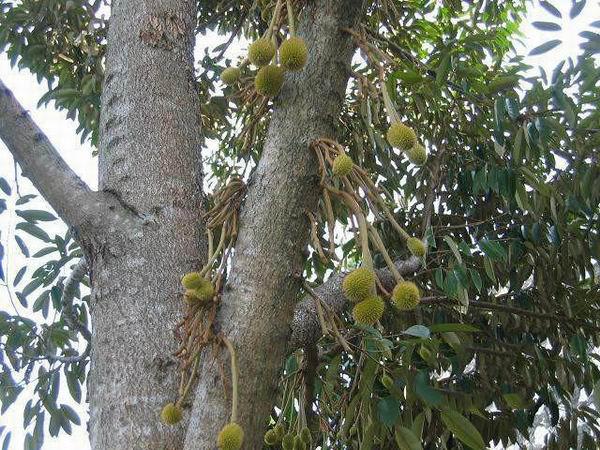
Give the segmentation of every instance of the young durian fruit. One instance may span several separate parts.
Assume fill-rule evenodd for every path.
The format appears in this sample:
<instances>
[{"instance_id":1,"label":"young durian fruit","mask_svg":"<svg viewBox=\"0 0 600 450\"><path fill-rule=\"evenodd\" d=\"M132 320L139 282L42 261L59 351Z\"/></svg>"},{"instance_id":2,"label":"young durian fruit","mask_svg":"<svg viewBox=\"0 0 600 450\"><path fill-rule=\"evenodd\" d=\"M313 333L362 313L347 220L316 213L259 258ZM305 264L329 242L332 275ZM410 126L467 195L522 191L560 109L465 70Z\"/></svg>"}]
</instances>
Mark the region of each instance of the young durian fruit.
<instances>
[{"instance_id":1,"label":"young durian fruit","mask_svg":"<svg viewBox=\"0 0 600 450\"><path fill-rule=\"evenodd\" d=\"M418 166L423 166L426 162L428 157L427 152L424 146L418 143L409 150L405 152L410 162Z\"/></svg>"},{"instance_id":2,"label":"young durian fruit","mask_svg":"<svg viewBox=\"0 0 600 450\"><path fill-rule=\"evenodd\" d=\"M382 376L381 381L385 388L389 391L390 391L393 389L394 385L394 380L388 375L386 374Z\"/></svg>"},{"instance_id":3,"label":"young durian fruit","mask_svg":"<svg viewBox=\"0 0 600 450\"><path fill-rule=\"evenodd\" d=\"M371 295L372 291L374 291L375 281L375 276L372 270L362 267L356 269L344 277L342 284L342 290L345 297L351 302L356 303L361 301Z\"/></svg>"},{"instance_id":4,"label":"young durian fruit","mask_svg":"<svg viewBox=\"0 0 600 450\"><path fill-rule=\"evenodd\" d=\"M164 424L171 425L176 424L181 421L182 417L182 410L177 406L173 403L167 403L163 408L161 412L161 420Z\"/></svg>"},{"instance_id":5,"label":"young durian fruit","mask_svg":"<svg viewBox=\"0 0 600 450\"><path fill-rule=\"evenodd\" d=\"M306 450L307 446L306 445L302 439L301 435L296 435L294 438L293 450Z\"/></svg>"},{"instance_id":6,"label":"young durian fruit","mask_svg":"<svg viewBox=\"0 0 600 450\"><path fill-rule=\"evenodd\" d=\"M215 293L214 288L211 281L202 277L200 285L194 289L186 289L184 296L186 300L191 304L201 304L209 302L213 298Z\"/></svg>"},{"instance_id":7,"label":"young durian fruit","mask_svg":"<svg viewBox=\"0 0 600 450\"><path fill-rule=\"evenodd\" d=\"M280 440L279 440L276 432L274 428L269 430L268 429L264 436L264 443L268 446L274 446L279 443Z\"/></svg>"},{"instance_id":8,"label":"young durian fruit","mask_svg":"<svg viewBox=\"0 0 600 450\"><path fill-rule=\"evenodd\" d=\"M418 288L413 282L405 281L401 281L394 288L391 299L395 308L399 310L410 310L415 308L419 304L421 296Z\"/></svg>"},{"instance_id":9,"label":"young durian fruit","mask_svg":"<svg viewBox=\"0 0 600 450\"><path fill-rule=\"evenodd\" d=\"M281 89L283 82L284 71L280 67L273 65L268 65L261 68L258 72L255 78L255 88L258 93L266 97L275 97Z\"/></svg>"},{"instance_id":10,"label":"young durian fruit","mask_svg":"<svg viewBox=\"0 0 600 450\"><path fill-rule=\"evenodd\" d=\"M378 296L371 296L355 305L352 312L353 317L356 322L367 325L373 325L379 321L383 315L385 307L384 301Z\"/></svg>"},{"instance_id":11,"label":"young durian fruit","mask_svg":"<svg viewBox=\"0 0 600 450\"><path fill-rule=\"evenodd\" d=\"M279 49L279 53L281 64L286 70L293 71L298 71L303 69L307 61L308 55L308 51L305 43L303 39L298 37L291 37L282 43Z\"/></svg>"},{"instance_id":12,"label":"young durian fruit","mask_svg":"<svg viewBox=\"0 0 600 450\"><path fill-rule=\"evenodd\" d=\"M274 43L270 39L264 38L260 38L254 42L249 46L248 53L248 58L252 64L258 67L267 66L271 61L275 55L276 49Z\"/></svg>"},{"instance_id":13,"label":"young durian fruit","mask_svg":"<svg viewBox=\"0 0 600 450\"><path fill-rule=\"evenodd\" d=\"M310 429L308 427L304 427L301 431L300 435L302 440L306 445L306 446L310 446L312 440L311 435Z\"/></svg>"},{"instance_id":14,"label":"young durian fruit","mask_svg":"<svg viewBox=\"0 0 600 450\"><path fill-rule=\"evenodd\" d=\"M241 70L237 67L228 67L222 71L221 76L221 81L228 86L233 85L237 83L241 76Z\"/></svg>"},{"instance_id":15,"label":"young durian fruit","mask_svg":"<svg viewBox=\"0 0 600 450\"><path fill-rule=\"evenodd\" d=\"M282 449L285 450L294 450L294 440L295 436L291 433L288 433L283 437L282 442Z\"/></svg>"},{"instance_id":16,"label":"young durian fruit","mask_svg":"<svg viewBox=\"0 0 600 450\"><path fill-rule=\"evenodd\" d=\"M217 445L220 450L240 450L242 446L244 434L242 427L235 422L231 422L224 426L219 433L217 439Z\"/></svg>"},{"instance_id":17,"label":"young durian fruit","mask_svg":"<svg viewBox=\"0 0 600 450\"><path fill-rule=\"evenodd\" d=\"M415 237L411 237L407 239L407 246L412 255L419 257L425 256L427 249L425 244L422 240Z\"/></svg>"},{"instance_id":18,"label":"young durian fruit","mask_svg":"<svg viewBox=\"0 0 600 450\"><path fill-rule=\"evenodd\" d=\"M185 289L195 289L201 287L203 283L204 278L202 276L199 272L191 272L184 275L181 280L181 283Z\"/></svg>"},{"instance_id":19,"label":"young durian fruit","mask_svg":"<svg viewBox=\"0 0 600 450\"><path fill-rule=\"evenodd\" d=\"M399 122L392 123L387 132L387 139L389 144L404 151L407 151L417 144L417 138L415 133L413 129Z\"/></svg>"},{"instance_id":20,"label":"young durian fruit","mask_svg":"<svg viewBox=\"0 0 600 450\"><path fill-rule=\"evenodd\" d=\"M341 177L346 176L350 174L353 168L354 163L351 157L344 153L343 153L334 158L332 169L334 176Z\"/></svg>"}]
</instances>

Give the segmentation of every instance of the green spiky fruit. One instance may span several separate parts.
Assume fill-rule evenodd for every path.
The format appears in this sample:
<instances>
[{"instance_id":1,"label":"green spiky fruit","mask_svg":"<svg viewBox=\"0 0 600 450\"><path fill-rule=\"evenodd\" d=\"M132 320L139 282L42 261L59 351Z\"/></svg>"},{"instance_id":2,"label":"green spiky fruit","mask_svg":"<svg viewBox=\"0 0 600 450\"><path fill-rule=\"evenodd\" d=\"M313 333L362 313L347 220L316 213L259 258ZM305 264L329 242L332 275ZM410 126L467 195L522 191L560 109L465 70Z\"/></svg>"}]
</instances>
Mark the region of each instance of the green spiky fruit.
<instances>
[{"instance_id":1,"label":"green spiky fruit","mask_svg":"<svg viewBox=\"0 0 600 450\"><path fill-rule=\"evenodd\" d=\"M361 301L370 296L374 290L375 284L375 276L372 270L363 267L356 269L344 277L342 284L342 290L346 298L350 301L356 303Z\"/></svg>"},{"instance_id":2,"label":"green spiky fruit","mask_svg":"<svg viewBox=\"0 0 600 450\"><path fill-rule=\"evenodd\" d=\"M407 239L407 246L412 255L419 257L425 256L427 249L425 243L421 240L415 237L411 237Z\"/></svg>"},{"instance_id":3,"label":"green spiky fruit","mask_svg":"<svg viewBox=\"0 0 600 450\"><path fill-rule=\"evenodd\" d=\"M254 42L249 46L248 53L248 57L251 63L258 67L260 67L268 65L274 57L276 50L275 46L271 40L264 38L260 38Z\"/></svg>"},{"instance_id":4,"label":"green spiky fruit","mask_svg":"<svg viewBox=\"0 0 600 450\"><path fill-rule=\"evenodd\" d=\"M172 425L176 424L181 421L182 417L182 410L177 406L173 403L167 403L163 408L161 412L161 421L168 425Z\"/></svg>"},{"instance_id":5,"label":"green spiky fruit","mask_svg":"<svg viewBox=\"0 0 600 450\"><path fill-rule=\"evenodd\" d=\"M294 439L294 441L293 450L306 450L306 445L302 439L300 435L296 435Z\"/></svg>"},{"instance_id":6,"label":"green spiky fruit","mask_svg":"<svg viewBox=\"0 0 600 450\"><path fill-rule=\"evenodd\" d=\"M415 133L413 129L405 125L400 122L394 122L389 128L387 132L387 139L389 144L404 151L411 149L417 142L417 138Z\"/></svg>"},{"instance_id":7,"label":"green spiky fruit","mask_svg":"<svg viewBox=\"0 0 600 450\"><path fill-rule=\"evenodd\" d=\"M354 163L351 157L344 153L339 155L334 159L332 169L334 175L340 177L346 176L350 174L353 168Z\"/></svg>"},{"instance_id":8,"label":"green spiky fruit","mask_svg":"<svg viewBox=\"0 0 600 450\"><path fill-rule=\"evenodd\" d=\"M381 381L385 388L389 391L390 391L393 389L394 385L394 381L389 375L385 374L384 376L383 374Z\"/></svg>"},{"instance_id":9,"label":"green spiky fruit","mask_svg":"<svg viewBox=\"0 0 600 450\"><path fill-rule=\"evenodd\" d=\"M410 162L418 166L423 166L426 162L428 157L427 152L424 146L418 143L417 142L410 150L406 151L407 156Z\"/></svg>"},{"instance_id":10,"label":"green spiky fruit","mask_svg":"<svg viewBox=\"0 0 600 450\"><path fill-rule=\"evenodd\" d=\"M224 84L228 85L232 85L236 83L239 79L241 75L241 70L237 67L228 67L222 71L221 76L221 80Z\"/></svg>"},{"instance_id":11,"label":"green spiky fruit","mask_svg":"<svg viewBox=\"0 0 600 450\"><path fill-rule=\"evenodd\" d=\"M257 92L261 95L268 97L275 97L279 92L283 83L284 71L280 67L273 65L267 65L259 70L255 78L255 87Z\"/></svg>"},{"instance_id":12,"label":"green spiky fruit","mask_svg":"<svg viewBox=\"0 0 600 450\"><path fill-rule=\"evenodd\" d=\"M308 56L308 51L303 39L298 37L291 37L282 43L279 49L279 53L281 64L286 70L293 71L299 71L305 66Z\"/></svg>"},{"instance_id":13,"label":"green spiky fruit","mask_svg":"<svg viewBox=\"0 0 600 450\"><path fill-rule=\"evenodd\" d=\"M273 429L273 430L275 433L279 442L282 441L283 438L285 434L285 428L283 424L282 423L278 423Z\"/></svg>"},{"instance_id":14,"label":"green spiky fruit","mask_svg":"<svg viewBox=\"0 0 600 450\"><path fill-rule=\"evenodd\" d=\"M218 448L221 450L240 450L242 446L244 434L242 427L235 422L231 422L222 428L218 435L217 442Z\"/></svg>"},{"instance_id":15,"label":"green spiky fruit","mask_svg":"<svg viewBox=\"0 0 600 450\"><path fill-rule=\"evenodd\" d=\"M385 307L384 301L378 296L371 296L355 305L352 312L353 317L356 322L367 325L373 325L380 320L383 315Z\"/></svg>"},{"instance_id":16,"label":"green spiky fruit","mask_svg":"<svg viewBox=\"0 0 600 450\"><path fill-rule=\"evenodd\" d=\"M276 431L274 429L270 429L265 433L264 438L264 443L268 446L275 446L279 441Z\"/></svg>"},{"instance_id":17,"label":"green spiky fruit","mask_svg":"<svg viewBox=\"0 0 600 450\"><path fill-rule=\"evenodd\" d=\"M195 289L202 286L204 278L202 276L199 272L191 272L186 274L182 277L181 282L184 288L189 289Z\"/></svg>"},{"instance_id":18,"label":"green spiky fruit","mask_svg":"<svg viewBox=\"0 0 600 450\"><path fill-rule=\"evenodd\" d=\"M308 446L310 446L312 440L310 431L308 427L304 427L301 431L300 435L303 442Z\"/></svg>"},{"instance_id":19,"label":"green spiky fruit","mask_svg":"<svg viewBox=\"0 0 600 450\"><path fill-rule=\"evenodd\" d=\"M294 440L295 436L291 433L288 433L283 437L282 442L282 446L283 450L293 450L294 448Z\"/></svg>"},{"instance_id":20,"label":"green spiky fruit","mask_svg":"<svg viewBox=\"0 0 600 450\"><path fill-rule=\"evenodd\" d=\"M391 299L394 307L400 310L410 310L415 308L420 303L420 293L418 288L413 282L403 281L396 285L393 291Z\"/></svg>"},{"instance_id":21,"label":"green spiky fruit","mask_svg":"<svg viewBox=\"0 0 600 450\"><path fill-rule=\"evenodd\" d=\"M214 288L210 280L203 278L202 277L200 286L194 289L187 289L184 295L186 301L193 304L196 303L200 304L208 302L213 298L215 293Z\"/></svg>"}]
</instances>

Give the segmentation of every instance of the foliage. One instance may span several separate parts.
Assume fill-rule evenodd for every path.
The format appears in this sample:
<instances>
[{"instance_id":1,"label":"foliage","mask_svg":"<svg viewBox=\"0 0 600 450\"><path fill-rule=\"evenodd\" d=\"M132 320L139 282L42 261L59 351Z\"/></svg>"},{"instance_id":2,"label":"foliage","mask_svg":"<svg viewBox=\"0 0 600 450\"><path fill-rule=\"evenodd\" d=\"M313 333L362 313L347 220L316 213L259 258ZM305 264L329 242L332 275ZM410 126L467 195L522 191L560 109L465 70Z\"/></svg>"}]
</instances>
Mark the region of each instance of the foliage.
<instances>
[{"instance_id":1,"label":"foliage","mask_svg":"<svg viewBox=\"0 0 600 450\"><path fill-rule=\"evenodd\" d=\"M376 183L395 219L410 236L424 237L429 247L425 264L413 277L425 295L418 309L410 312L386 312L380 327L354 325L349 314L337 320L342 338L323 337L317 349L299 351L289 357L283 370L280 397L271 421L296 434L308 426L313 444L328 448L483 448L490 440L505 445L528 440L541 415L549 415L547 448L593 447L600 436L598 406L578 398L598 399L599 361L593 350L598 344L600 297L597 266L600 255L600 191L597 147L600 143L599 21L581 32L583 43L577 54L559 63L552 73L534 70L513 46L523 17L531 7L543 7L547 18L532 25L549 38L530 55L548 54L563 44L554 37L564 20L557 1L462 2L458 0L374 0L354 36L360 47L339 127L339 144ZM0 312L2 413L18 398L24 382L35 383L36 402L30 401L24 412L26 428L32 429L27 448L40 448L48 414L51 435L79 421L68 405L56 404L59 381L66 378L73 400L80 403L87 359L64 362L55 357L77 356L78 329L64 319L62 269L81 254L70 235L49 237L43 227L50 213L27 209L28 196L16 197L20 220L14 241L27 257L44 261L21 289L27 267L12 282L22 307L38 313L33 320L6 311ZM0 3L0 41L13 62L48 81L49 89L42 102L52 100L79 120L82 135L96 141L106 24L99 14L100 2L25 1ZM224 186L232 174L249 175L261 155L271 104L241 95L239 86L221 86L218 75L232 63L224 55L237 36L253 40L267 31L274 1L199 1L199 34L212 29L228 36L225 43L204 53L198 75L204 138L219 140L219 148L207 162L211 183ZM316 215L314 238L304 275L320 284L334 271L358 265L361 245L347 232L354 231L351 215L341 200L333 198L334 236L329 217ZM384 89L403 122L413 128L430 155L424 167L417 167L385 141L389 114ZM403 238L390 221L376 215L373 224L392 260L410 257ZM80 294L72 310L79 323L87 325L87 296ZM30 256L23 232L48 246ZM585 13L586 1L573 1L569 18ZM385 254L373 248L374 267L386 267ZM317 247L335 237L335 250L324 255ZM0 186L6 198L13 199L10 184L1 179ZM30 307L27 296L39 294ZM6 199L0 201L0 214L5 210Z\"/></svg>"}]
</instances>

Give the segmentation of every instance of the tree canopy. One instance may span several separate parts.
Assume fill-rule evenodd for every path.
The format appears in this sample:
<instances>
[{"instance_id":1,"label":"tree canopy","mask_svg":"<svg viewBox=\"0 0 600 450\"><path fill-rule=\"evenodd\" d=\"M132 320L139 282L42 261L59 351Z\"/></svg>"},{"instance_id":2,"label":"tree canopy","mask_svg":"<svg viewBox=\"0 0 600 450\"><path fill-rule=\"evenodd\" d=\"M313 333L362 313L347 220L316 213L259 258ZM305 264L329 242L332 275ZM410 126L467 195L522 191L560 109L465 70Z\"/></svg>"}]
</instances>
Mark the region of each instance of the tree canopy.
<instances>
[{"instance_id":1,"label":"tree canopy","mask_svg":"<svg viewBox=\"0 0 600 450\"><path fill-rule=\"evenodd\" d=\"M369 0L355 28L345 30L357 45L341 117L331 117L338 138L313 141L310 150L319 164L319 209L305 213L312 233L304 267L302 296L292 328L305 312L317 326L318 342L294 329L290 354L281 364L280 388L265 441L278 449L284 436L309 433L313 448L352 449L485 448L491 442L503 445L529 441L540 422L546 429L546 448L595 448L599 437L600 362L596 350L600 334L600 171L598 165L600 138L600 20L581 31L582 45L550 72L530 66L515 44L524 37L518 31L530 8L542 8L546 17L532 25L548 39L529 55L550 55L562 42L554 36L564 22L585 13L586 2L535 1ZM81 402L88 370L90 322L84 256L72 232L51 236L43 229L55 214L27 207L33 195L21 195L12 183L0 177L0 214L16 212L17 222L6 245L17 246L29 262L15 273L0 272L0 278L27 314L8 308L0 312L0 398L3 414L30 383L36 387L23 412L27 449L41 448L46 430L52 437L80 425L75 405ZM235 238L237 212L260 159L275 99L257 93L256 70L246 61L228 59L229 49L266 36L279 45L295 32L294 22L302 22L306 0L199 1L197 39L202 45L204 33L217 31L223 44L207 49L197 63L196 81L201 104L202 137L214 150L205 155L206 184L214 191L206 203L213 257L206 267L224 284ZM82 139L97 144L108 18L102 1L0 1L0 44L16 67L29 70L49 86L39 105L51 102L78 122ZM362 313L343 300L340 275L360 266L376 270L382 313ZM417 285L414 305L394 289L398 282ZM415 136L391 136L390 127L399 122L415 131ZM223 84L225 68L240 66L240 73L231 84ZM66 384L73 401L68 404L57 403L59 389ZM34 239L44 247L32 254L27 247ZM309 41L307 66L321 62L312 59ZM0 261L6 263L6 252L0 243Z\"/></svg>"}]
</instances>

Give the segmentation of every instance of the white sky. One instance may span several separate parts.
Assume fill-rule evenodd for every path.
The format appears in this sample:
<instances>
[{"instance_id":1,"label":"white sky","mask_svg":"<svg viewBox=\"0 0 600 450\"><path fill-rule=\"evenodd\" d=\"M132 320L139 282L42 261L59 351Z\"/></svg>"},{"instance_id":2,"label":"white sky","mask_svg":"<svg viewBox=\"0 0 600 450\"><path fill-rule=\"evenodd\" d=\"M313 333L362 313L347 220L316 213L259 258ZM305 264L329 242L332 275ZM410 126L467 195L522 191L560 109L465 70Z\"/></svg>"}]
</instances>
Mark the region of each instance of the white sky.
<instances>
[{"instance_id":1,"label":"white sky","mask_svg":"<svg viewBox=\"0 0 600 450\"><path fill-rule=\"evenodd\" d=\"M66 119L66 114L55 110L52 106L38 109L36 106L39 99L46 91L44 86L39 85L30 73L11 69L6 57L3 53L0 57L0 77L31 115L76 173L94 189L97 184L96 160L91 155L91 148L88 143L81 145L79 137L75 135L76 123ZM527 62L534 66L542 65L550 75L557 63L563 59L581 53L578 46L581 40L577 33L587 28L590 22L600 19L600 2L589 2L583 12L574 20L569 19L570 0L561 0L563 20L556 18L538 6L532 11L526 23L522 28L525 47L518 45L519 52L525 53L548 40L555 38L563 39L563 45L546 54L528 58ZM77 405L72 402L65 385L58 400L71 404L80 414L83 426L73 428L72 437L63 433L57 438L51 438L46 431L44 450L61 450L68 449L88 450L89 446L85 425L87 418L86 405ZM10 266L5 272L10 284L18 269L26 263L7 230L15 225L14 210L9 203L10 211L0 216L1 239L6 251ZM25 433L22 429L22 413L24 405L28 398L27 393L22 393L19 399L0 420L0 425L7 425L12 432L11 449L21 448ZM12 182L13 178L13 163L10 154L0 140L0 175ZM542 32L529 25L534 21L550 21L561 24L564 30L554 33ZM224 39L211 37L203 39L195 53L199 58L203 53L201 45L215 46ZM35 193L29 181L20 176L20 185L22 193ZM0 309L10 308L4 287L0 287ZM36 239L28 239L27 243L32 254L36 251L36 245L41 247ZM64 233L64 226L56 221L52 232ZM41 200L36 204L43 209L50 209ZM37 268L39 261L35 261L33 269ZM238 53L243 49L233 49L234 53Z\"/></svg>"}]
</instances>

